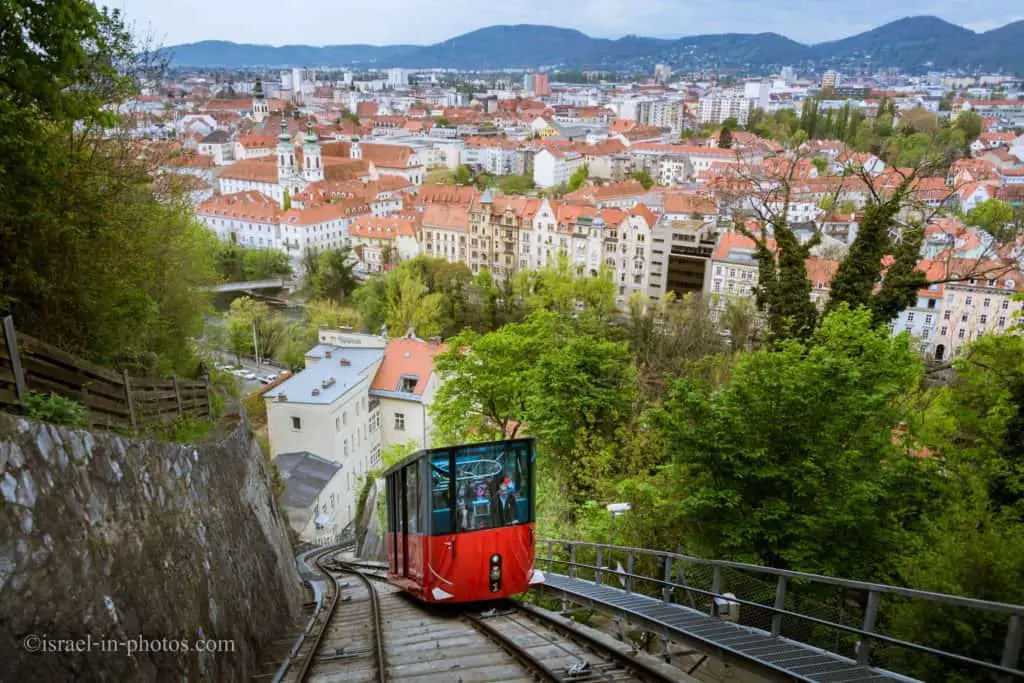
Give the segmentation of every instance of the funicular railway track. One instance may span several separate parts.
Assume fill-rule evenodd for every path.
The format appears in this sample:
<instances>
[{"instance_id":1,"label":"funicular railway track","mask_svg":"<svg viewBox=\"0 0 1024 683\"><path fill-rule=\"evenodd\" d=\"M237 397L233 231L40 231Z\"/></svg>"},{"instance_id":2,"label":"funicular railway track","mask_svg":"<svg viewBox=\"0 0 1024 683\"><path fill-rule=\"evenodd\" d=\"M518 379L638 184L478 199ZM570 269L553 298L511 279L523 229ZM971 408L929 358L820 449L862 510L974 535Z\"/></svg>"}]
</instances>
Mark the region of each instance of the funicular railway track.
<instances>
[{"instance_id":1,"label":"funicular railway track","mask_svg":"<svg viewBox=\"0 0 1024 683\"><path fill-rule=\"evenodd\" d=\"M624 645L614 646L577 627L569 619L561 619L541 610L510 600L499 601L492 609L481 612L479 607L462 607L455 609L429 610L403 595L392 593L393 603L388 611L390 620L397 618L412 624L412 629L398 626L399 631L406 630L412 639L404 645L411 648L410 660L430 642L420 638L424 635L435 637L434 650L448 650L444 663L444 673L435 680L485 681L500 680L536 680L564 683L571 681L645 682L658 683L681 680L681 673L637 654ZM343 563L344 567L367 580L385 581L385 575L370 563ZM424 680L423 673L414 668L407 672L410 680ZM479 635L491 644L491 654L485 652ZM476 634L460 629L460 623L470 626ZM513 661L501 662L502 657L495 647ZM459 656L456 649L461 643L466 645ZM431 635L423 627L438 628ZM477 668L479 663L487 663L484 669ZM386 582L386 590L394 590Z\"/></svg>"},{"instance_id":2,"label":"funicular railway track","mask_svg":"<svg viewBox=\"0 0 1024 683\"><path fill-rule=\"evenodd\" d=\"M420 603L387 583L383 572L372 564L339 560L337 547L309 555L310 567L315 567L319 609L312 615L307 629L293 645L291 655L275 676L273 683L315 681L356 681L438 683L458 680L462 683L548 681L677 681L681 677L664 674L626 651L615 648L546 613L511 601L499 601L496 607L482 612L480 606L431 606Z\"/></svg>"}]
</instances>

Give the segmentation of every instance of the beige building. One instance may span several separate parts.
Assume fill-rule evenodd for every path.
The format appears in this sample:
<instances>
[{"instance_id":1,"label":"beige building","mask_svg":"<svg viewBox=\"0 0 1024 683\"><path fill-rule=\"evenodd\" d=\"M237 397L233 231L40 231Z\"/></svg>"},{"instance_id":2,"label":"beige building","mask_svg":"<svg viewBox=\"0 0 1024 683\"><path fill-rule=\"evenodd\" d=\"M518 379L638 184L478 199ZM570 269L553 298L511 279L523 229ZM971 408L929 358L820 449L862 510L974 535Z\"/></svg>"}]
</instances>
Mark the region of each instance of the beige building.
<instances>
[{"instance_id":1,"label":"beige building","mask_svg":"<svg viewBox=\"0 0 1024 683\"><path fill-rule=\"evenodd\" d=\"M945 299L942 303L942 313L934 340L934 357L948 359L957 356L964 345L986 334L1006 332L1014 323L1014 314L1021 312L1024 302L1013 301L1013 295L1024 291L1024 275L1018 270L1009 270L995 262L979 264L971 260L953 264L953 272L962 271L987 272L991 275L946 283L944 287Z\"/></svg>"},{"instance_id":2,"label":"beige building","mask_svg":"<svg viewBox=\"0 0 1024 683\"><path fill-rule=\"evenodd\" d=\"M437 340L424 340L408 337L391 340L386 348L383 361L378 369L371 386L370 395L380 402L381 441L384 446L410 444L417 449L430 447L433 425L430 414L430 408L441 382L434 368L434 357L448 348Z\"/></svg>"},{"instance_id":3,"label":"beige building","mask_svg":"<svg viewBox=\"0 0 1024 683\"><path fill-rule=\"evenodd\" d=\"M467 207L454 204L444 204L436 203L427 205L423 215L421 232L423 253L428 256L443 258L450 262L470 265L468 244L469 226L469 211Z\"/></svg>"},{"instance_id":4,"label":"beige building","mask_svg":"<svg viewBox=\"0 0 1024 683\"><path fill-rule=\"evenodd\" d=\"M469 265L474 274L485 268L490 269L496 279L503 280L514 275L518 269L521 240L520 231L531 230L534 216L541 204L541 200L519 196L506 196L486 190L481 197L469 206Z\"/></svg>"}]
</instances>

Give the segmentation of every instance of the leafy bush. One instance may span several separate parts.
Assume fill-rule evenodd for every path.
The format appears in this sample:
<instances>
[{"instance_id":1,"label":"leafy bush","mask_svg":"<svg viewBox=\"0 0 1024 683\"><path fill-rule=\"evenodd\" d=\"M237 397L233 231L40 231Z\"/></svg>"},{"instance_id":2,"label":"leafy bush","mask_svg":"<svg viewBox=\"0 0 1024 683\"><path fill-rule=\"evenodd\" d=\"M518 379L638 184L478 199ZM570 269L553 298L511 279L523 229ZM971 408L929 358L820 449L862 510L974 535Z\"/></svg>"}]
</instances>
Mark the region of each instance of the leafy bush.
<instances>
[{"instance_id":1,"label":"leafy bush","mask_svg":"<svg viewBox=\"0 0 1024 683\"><path fill-rule=\"evenodd\" d=\"M22 405L28 417L32 419L60 425L77 426L83 426L87 424L85 406L75 401L53 393L45 394L29 391L22 401Z\"/></svg>"}]
</instances>

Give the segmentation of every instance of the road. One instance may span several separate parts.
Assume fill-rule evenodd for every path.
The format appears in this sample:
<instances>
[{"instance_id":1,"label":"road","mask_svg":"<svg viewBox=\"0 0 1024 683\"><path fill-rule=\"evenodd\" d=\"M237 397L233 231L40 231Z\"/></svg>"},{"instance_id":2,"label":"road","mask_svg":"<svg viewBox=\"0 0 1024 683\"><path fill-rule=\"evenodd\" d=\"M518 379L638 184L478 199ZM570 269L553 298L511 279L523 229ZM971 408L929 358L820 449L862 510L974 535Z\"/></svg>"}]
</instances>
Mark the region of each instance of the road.
<instances>
[{"instance_id":1,"label":"road","mask_svg":"<svg viewBox=\"0 0 1024 683\"><path fill-rule=\"evenodd\" d=\"M259 376L265 374L280 374L285 368L269 362L264 362L258 367L254 359L243 357L240 362L242 368ZM248 380L239 378L242 383L243 393L247 394L260 389L263 385L257 380ZM238 366L238 360L234 355L221 353L219 362L223 364L228 364L234 367Z\"/></svg>"}]
</instances>

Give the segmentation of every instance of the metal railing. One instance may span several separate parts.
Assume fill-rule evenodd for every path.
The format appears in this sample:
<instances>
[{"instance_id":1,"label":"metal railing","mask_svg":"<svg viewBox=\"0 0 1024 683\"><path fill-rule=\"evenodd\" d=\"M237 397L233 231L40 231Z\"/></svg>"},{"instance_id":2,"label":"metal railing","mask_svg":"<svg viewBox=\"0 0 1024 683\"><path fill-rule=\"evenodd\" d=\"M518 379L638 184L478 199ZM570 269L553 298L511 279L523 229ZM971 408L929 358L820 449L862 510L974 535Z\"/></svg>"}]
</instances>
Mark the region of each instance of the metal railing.
<instances>
[{"instance_id":1,"label":"metal railing","mask_svg":"<svg viewBox=\"0 0 1024 683\"><path fill-rule=\"evenodd\" d=\"M1024 635L1024 606L729 561L707 559L670 552L577 541L538 538L537 543L537 564L552 573L563 567L565 575L601 584L616 580L623 592L642 594L718 616L720 607L733 608L732 621L761 631L811 645L857 661L864 665L891 664L890 657L878 657L880 647L913 652L915 657L937 657L945 663L993 672L1003 679L1024 679L1024 671L1019 668ZM954 609L959 618L967 610L1006 619L1002 655L998 663L948 651L885 634L880 630L883 602L889 600L891 606L909 602Z\"/></svg>"}]
</instances>

